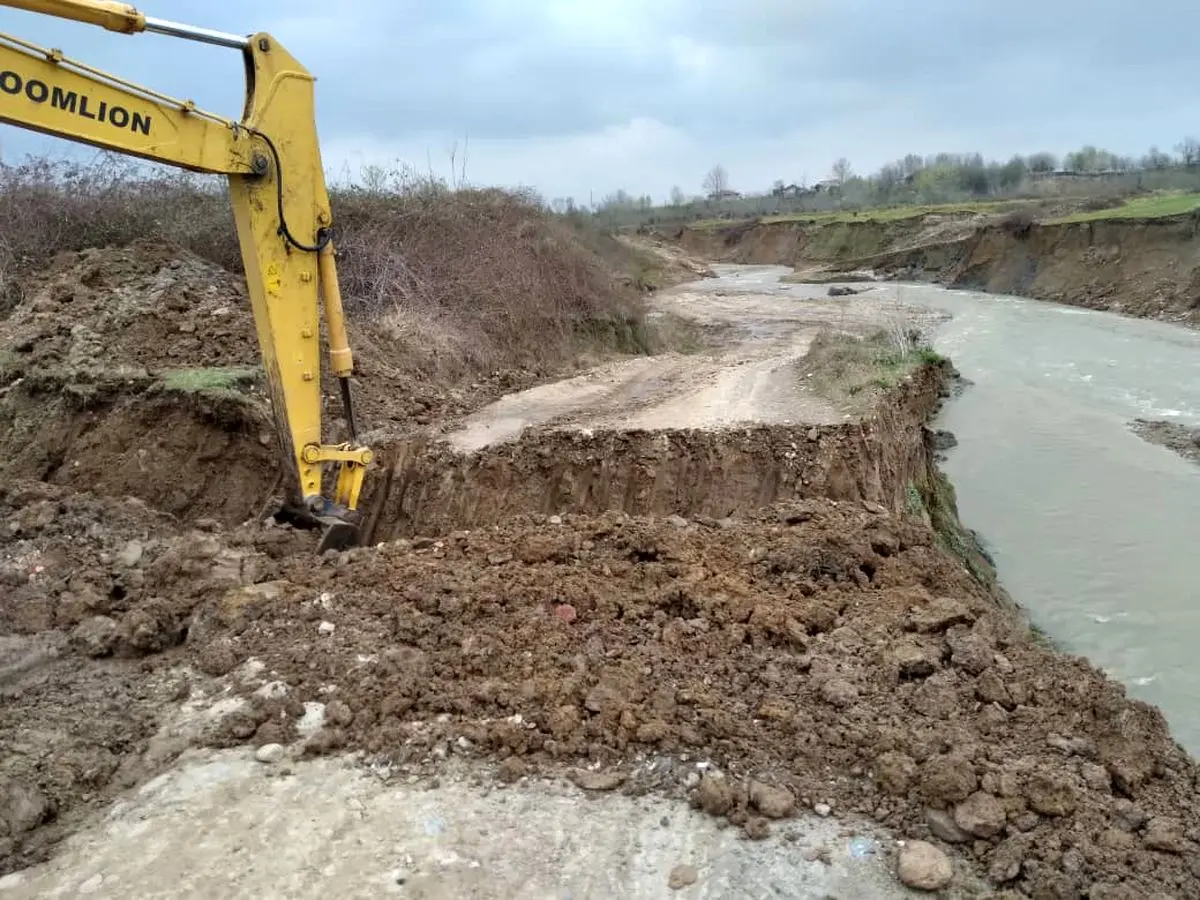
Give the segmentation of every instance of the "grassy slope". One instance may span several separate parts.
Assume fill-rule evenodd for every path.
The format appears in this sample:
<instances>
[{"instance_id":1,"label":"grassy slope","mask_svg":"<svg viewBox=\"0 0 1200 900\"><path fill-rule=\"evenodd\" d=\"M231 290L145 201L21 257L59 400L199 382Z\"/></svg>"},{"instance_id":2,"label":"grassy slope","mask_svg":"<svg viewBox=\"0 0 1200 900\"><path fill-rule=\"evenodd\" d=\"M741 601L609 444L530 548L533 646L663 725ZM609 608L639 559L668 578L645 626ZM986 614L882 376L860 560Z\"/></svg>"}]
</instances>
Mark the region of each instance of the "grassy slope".
<instances>
[{"instance_id":1,"label":"grassy slope","mask_svg":"<svg viewBox=\"0 0 1200 900\"><path fill-rule=\"evenodd\" d=\"M803 213L762 217L757 220L763 224L789 223L830 224L854 222L893 222L933 215L954 216L981 215L998 215L1036 205L1037 201L1017 200L1004 200L910 206L899 206L852 211L848 210L822 213ZM1131 199L1119 205L1075 213L1048 220L1046 224L1062 224L1109 219L1154 218L1184 214L1200 207L1200 193L1164 192ZM690 223L689 228L715 230L743 224L752 220L708 219Z\"/></svg>"},{"instance_id":2,"label":"grassy slope","mask_svg":"<svg viewBox=\"0 0 1200 900\"><path fill-rule=\"evenodd\" d=\"M1170 192L1131 199L1120 205L1098 210L1081 212L1055 219L1047 224L1065 224L1109 219L1156 218L1185 214L1200 207L1200 193L1190 193Z\"/></svg>"}]
</instances>

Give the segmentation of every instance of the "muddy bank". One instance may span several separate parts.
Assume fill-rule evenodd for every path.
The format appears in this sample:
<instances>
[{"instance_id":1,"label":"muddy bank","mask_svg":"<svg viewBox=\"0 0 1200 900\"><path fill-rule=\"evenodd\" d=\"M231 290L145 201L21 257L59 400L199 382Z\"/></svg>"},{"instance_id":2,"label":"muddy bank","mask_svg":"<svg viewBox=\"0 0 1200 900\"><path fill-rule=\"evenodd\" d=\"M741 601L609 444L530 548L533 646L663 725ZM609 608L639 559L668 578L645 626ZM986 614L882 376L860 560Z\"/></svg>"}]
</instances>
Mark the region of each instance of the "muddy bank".
<instances>
[{"instance_id":1,"label":"muddy bank","mask_svg":"<svg viewBox=\"0 0 1200 900\"><path fill-rule=\"evenodd\" d=\"M887 279L929 281L947 286L1022 296L1200 327L1200 257L1196 217L1189 215L1144 220L1114 219L1062 224L1007 223L996 217L924 216L886 222L875 221L823 223L745 223L718 229L684 229L679 238L685 247L714 259L731 262L784 264L815 271L813 275L827 279L831 271L872 270Z\"/></svg>"}]
</instances>

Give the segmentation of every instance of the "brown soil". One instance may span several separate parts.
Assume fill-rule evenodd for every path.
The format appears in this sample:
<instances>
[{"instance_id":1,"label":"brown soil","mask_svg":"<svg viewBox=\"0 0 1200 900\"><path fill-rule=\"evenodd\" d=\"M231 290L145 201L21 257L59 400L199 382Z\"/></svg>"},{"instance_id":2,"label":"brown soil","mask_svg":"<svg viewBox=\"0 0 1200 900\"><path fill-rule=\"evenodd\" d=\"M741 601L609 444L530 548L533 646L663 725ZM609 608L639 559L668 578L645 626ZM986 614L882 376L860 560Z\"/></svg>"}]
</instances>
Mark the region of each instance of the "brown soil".
<instances>
[{"instance_id":1,"label":"brown soil","mask_svg":"<svg viewBox=\"0 0 1200 900\"><path fill-rule=\"evenodd\" d=\"M36 483L7 493L0 514L6 524L4 631L49 642L61 654L6 675L1 737L5 791L31 799L9 823L10 868L40 855L56 832L151 765L140 757L181 665L220 677L252 657L289 688L286 700L256 701L202 736L214 744L287 740L304 700L326 703L326 726L309 745L310 753L364 747L378 763L431 774L448 746L549 771L589 762L627 774L628 790L682 790L671 768L638 763L650 756L709 758L730 778L697 786L694 802L737 823L763 827L739 779L749 776L785 789L801 803L866 814L906 835L965 841L957 849L995 881L1037 896L1106 896L1096 886L1122 883L1133 897L1160 890L1183 898L1200 889L1200 874L1192 870L1200 828L1195 763L1170 739L1163 717L1085 664L1047 649L952 556L923 521L857 502L797 501L725 522L633 518L623 515L516 518L495 528L399 542L313 561L309 536L276 527L172 533L159 516L137 503L103 501Z\"/></svg>"},{"instance_id":2,"label":"brown soil","mask_svg":"<svg viewBox=\"0 0 1200 900\"><path fill-rule=\"evenodd\" d=\"M1032 636L957 522L951 492L932 467L932 441L922 425L944 391L945 369L927 366L860 423L819 428L579 435L536 432L508 446L457 457L429 442L383 442L395 475L372 483L377 546L314 558L315 535L247 520L271 489L275 469L262 438L262 403L253 390L165 388L161 367L195 367L198 357L167 354L180 323L224 302L220 287L191 294L196 306L154 313L162 328L137 358L145 374L95 375L70 330L19 348L27 329L50 324L21 308L4 325L7 428L0 511L0 808L0 873L40 860L87 814L167 763L188 744L291 743L306 704L324 704L324 726L304 744L308 753L362 748L376 764L431 775L450 751L506 764L499 774L570 772L585 788L674 792L760 837L796 803L871 816L906 837L938 840L997 887L1033 897L1198 896L1200 823L1196 764L1172 741L1162 716L1085 663L1047 648ZM190 731L170 730L184 697L243 698ZM98 287L78 325L99 333L98 347L124 339ZM234 330L225 349L206 350L206 365L245 365ZM366 387L366 401L388 410L394 382ZM683 780L698 759L711 761L726 777ZM154 278L132 262L129 279ZM431 418L455 408L430 402Z\"/></svg>"},{"instance_id":3,"label":"brown soil","mask_svg":"<svg viewBox=\"0 0 1200 900\"><path fill-rule=\"evenodd\" d=\"M1196 250L1196 219L1189 215L1144 220L1120 219L1063 224L1032 223L1017 229L1005 224L999 216L938 216L933 214L892 221L872 221L751 223L719 229L683 229L679 240L689 250L726 261L794 265L816 280L826 280L831 272L873 270L881 277L905 280L926 280L952 287L1004 293L1200 327L1200 258ZM1047 219L1054 213L1043 211L1039 215Z\"/></svg>"}]
</instances>

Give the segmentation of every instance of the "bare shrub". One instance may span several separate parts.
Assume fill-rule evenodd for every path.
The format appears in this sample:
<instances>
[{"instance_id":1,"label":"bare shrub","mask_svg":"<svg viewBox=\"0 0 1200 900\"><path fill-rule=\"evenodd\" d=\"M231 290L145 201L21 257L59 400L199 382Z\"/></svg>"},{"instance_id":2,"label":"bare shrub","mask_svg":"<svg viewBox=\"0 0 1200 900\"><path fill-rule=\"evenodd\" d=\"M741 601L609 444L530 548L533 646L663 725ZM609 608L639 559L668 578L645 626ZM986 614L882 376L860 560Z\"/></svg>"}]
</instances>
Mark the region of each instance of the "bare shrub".
<instances>
[{"instance_id":1,"label":"bare shrub","mask_svg":"<svg viewBox=\"0 0 1200 900\"><path fill-rule=\"evenodd\" d=\"M401 171L375 173L366 186L332 191L342 290L353 322L377 322L395 343L389 349L401 370L453 378L496 368L517 367L539 371L557 368L578 351L580 342L601 343L616 351L642 352L650 348L644 305L633 279L630 251L579 216L553 216L528 194L491 189L449 189L443 182ZM22 275L43 268L55 254L152 238L175 244L238 273L242 265L228 201L221 179L145 171L121 157L101 157L91 166L35 159L18 166L0 166L0 275L6 304L19 303Z\"/></svg>"}]
</instances>

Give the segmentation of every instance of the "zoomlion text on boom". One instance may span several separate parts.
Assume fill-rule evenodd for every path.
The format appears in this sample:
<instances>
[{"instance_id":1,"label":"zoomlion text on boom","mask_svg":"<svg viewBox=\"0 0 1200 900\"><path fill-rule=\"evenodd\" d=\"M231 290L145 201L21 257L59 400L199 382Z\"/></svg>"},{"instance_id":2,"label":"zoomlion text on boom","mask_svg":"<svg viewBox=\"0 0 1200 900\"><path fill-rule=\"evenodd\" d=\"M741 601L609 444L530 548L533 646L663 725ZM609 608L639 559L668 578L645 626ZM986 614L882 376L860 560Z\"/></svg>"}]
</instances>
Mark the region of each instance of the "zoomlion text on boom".
<instances>
[{"instance_id":1,"label":"zoomlion text on boom","mask_svg":"<svg viewBox=\"0 0 1200 900\"><path fill-rule=\"evenodd\" d=\"M55 108L86 118L150 136L151 117L135 111L131 112L123 107L100 101L96 109L90 109L89 96L78 94L74 91L66 91L57 86L50 86L38 79L24 80L20 74L11 70L0 71L0 91L15 96L23 93L30 101L40 104L48 102Z\"/></svg>"}]
</instances>

